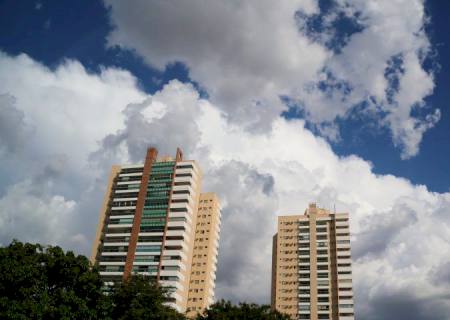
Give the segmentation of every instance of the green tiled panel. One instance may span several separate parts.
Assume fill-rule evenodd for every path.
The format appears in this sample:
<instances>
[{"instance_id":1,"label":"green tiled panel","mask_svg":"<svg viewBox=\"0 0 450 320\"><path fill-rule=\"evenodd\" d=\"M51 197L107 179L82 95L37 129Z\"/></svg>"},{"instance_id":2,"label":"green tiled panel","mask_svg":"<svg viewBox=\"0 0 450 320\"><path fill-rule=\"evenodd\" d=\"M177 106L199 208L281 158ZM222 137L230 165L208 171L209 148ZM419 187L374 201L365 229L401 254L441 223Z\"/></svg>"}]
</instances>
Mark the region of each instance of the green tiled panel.
<instances>
[{"instance_id":1,"label":"green tiled panel","mask_svg":"<svg viewBox=\"0 0 450 320\"><path fill-rule=\"evenodd\" d=\"M144 209L143 212L143 216L155 216L166 215L167 213L167 211L165 210L157 209L153 210L149 209Z\"/></svg>"},{"instance_id":2,"label":"green tiled panel","mask_svg":"<svg viewBox=\"0 0 450 320\"><path fill-rule=\"evenodd\" d=\"M141 226L164 226L165 224L165 222L141 222Z\"/></svg>"},{"instance_id":3,"label":"green tiled panel","mask_svg":"<svg viewBox=\"0 0 450 320\"><path fill-rule=\"evenodd\" d=\"M162 174L160 173L167 174L171 174L173 173L173 169L172 168L168 169L164 168L152 168L151 174L153 175L154 174Z\"/></svg>"},{"instance_id":4,"label":"green tiled panel","mask_svg":"<svg viewBox=\"0 0 450 320\"><path fill-rule=\"evenodd\" d=\"M149 186L153 184L154 183L172 182L172 179L160 179L154 180L156 179L150 179L149 183L148 184Z\"/></svg>"},{"instance_id":5,"label":"green tiled panel","mask_svg":"<svg viewBox=\"0 0 450 320\"><path fill-rule=\"evenodd\" d=\"M159 192L170 191L171 187L168 187L164 185L163 187L156 187L152 184L148 190L147 196L150 192Z\"/></svg>"},{"instance_id":6,"label":"green tiled panel","mask_svg":"<svg viewBox=\"0 0 450 320\"><path fill-rule=\"evenodd\" d=\"M175 164L175 162L173 161L170 161L166 162L157 162L153 163L152 167L157 167L172 166L172 168Z\"/></svg>"},{"instance_id":7,"label":"green tiled panel","mask_svg":"<svg viewBox=\"0 0 450 320\"><path fill-rule=\"evenodd\" d=\"M140 188L140 184L130 184L129 186L128 184L128 189L139 189Z\"/></svg>"},{"instance_id":8,"label":"green tiled panel","mask_svg":"<svg viewBox=\"0 0 450 320\"><path fill-rule=\"evenodd\" d=\"M136 248L136 252L156 252L161 251L161 246L137 246Z\"/></svg>"},{"instance_id":9,"label":"green tiled panel","mask_svg":"<svg viewBox=\"0 0 450 320\"><path fill-rule=\"evenodd\" d=\"M144 209L167 209L168 205L169 204L164 204L166 205L148 205L144 206Z\"/></svg>"}]
</instances>

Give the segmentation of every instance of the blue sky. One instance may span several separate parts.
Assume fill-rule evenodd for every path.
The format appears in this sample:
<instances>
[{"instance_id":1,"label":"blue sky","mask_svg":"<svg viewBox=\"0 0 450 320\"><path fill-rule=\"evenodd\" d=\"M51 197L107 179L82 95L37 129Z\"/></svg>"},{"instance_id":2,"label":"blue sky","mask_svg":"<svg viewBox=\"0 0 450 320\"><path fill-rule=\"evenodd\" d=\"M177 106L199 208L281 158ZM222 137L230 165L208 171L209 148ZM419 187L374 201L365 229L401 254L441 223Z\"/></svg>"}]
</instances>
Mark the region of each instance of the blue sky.
<instances>
[{"instance_id":1,"label":"blue sky","mask_svg":"<svg viewBox=\"0 0 450 320\"><path fill-rule=\"evenodd\" d=\"M450 312L450 172L449 168L450 138L449 92L450 78L450 2L437 0L264 0L241 2L192 0L154 1L0 1L0 244L4 245L13 239L58 245L89 256L108 173L113 163L141 162L147 146L156 146L162 154L173 154L179 145L187 157L198 161L204 173L203 190L217 192L223 207L216 294L220 298L268 303L270 290L271 240L276 228L276 215L301 214L312 200L322 207L350 213L356 315L367 320L414 319L447 319Z\"/></svg>"},{"instance_id":2,"label":"blue sky","mask_svg":"<svg viewBox=\"0 0 450 320\"><path fill-rule=\"evenodd\" d=\"M24 53L50 67L54 66L67 58L79 60L87 69L96 72L103 66L116 66L130 71L137 77L146 92L153 93L158 90L171 79L178 79L183 82L191 81L188 67L180 62L168 66L161 72L145 64L142 58L131 51L118 48L106 48L106 37L111 28L107 10L100 1L60 1L54 2L0 1L0 49L10 54ZM392 174L405 177L418 184L425 184L431 191L443 192L449 190L450 172L448 168L448 159L450 147L450 116L448 110L450 74L445 71L450 69L450 62L445 58L450 56L450 45L446 35L450 33L449 17L450 2L436 1L426 1L426 9L431 18L426 28L435 52L434 64L440 65L435 74L435 88L433 94L426 99L428 105L442 110L441 120L424 135L418 155L406 160L400 159L398 151L391 142L390 133L384 128L372 128L364 118L357 117L344 120L341 127L342 140L332 144L334 150L340 155L356 154L373 163L375 173ZM298 113L292 112L287 117L296 117Z\"/></svg>"}]
</instances>

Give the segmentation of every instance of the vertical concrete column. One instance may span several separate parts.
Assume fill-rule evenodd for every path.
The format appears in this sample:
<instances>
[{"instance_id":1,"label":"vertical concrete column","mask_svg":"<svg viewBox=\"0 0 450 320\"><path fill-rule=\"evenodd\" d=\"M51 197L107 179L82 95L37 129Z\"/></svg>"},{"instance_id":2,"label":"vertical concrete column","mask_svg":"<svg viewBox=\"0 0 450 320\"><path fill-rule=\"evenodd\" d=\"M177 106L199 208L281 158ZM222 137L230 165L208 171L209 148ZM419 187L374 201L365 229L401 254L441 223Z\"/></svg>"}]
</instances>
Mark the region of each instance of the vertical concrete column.
<instances>
[{"instance_id":1,"label":"vertical concrete column","mask_svg":"<svg viewBox=\"0 0 450 320\"><path fill-rule=\"evenodd\" d=\"M157 150L154 148L148 148L145 161L141 180L140 189L138 195L135 212L129 244L123 276L123 279L126 280L131 275L135 254L140 228L142 217L143 210L145 203L149 179L153 163L156 161L157 155Z\"/></svg>"},{"instance_id":2,"label":"vertical concrete column","mask_svg":"<svg viewBox=\"0 0 450 320\"><path fill-rule=\"evenodd\" d=\"M318 316L317 309L318 311L317 302L318 304L317 293L317 246L316 225L317 209L315 203L309 206L308 213L309 213L310 235L310 308L310 320L317 320Z\"/></svg>"},{"instance_id":3,"label":"vertical concrete column","mask_svg":"<svg viewBox=\"0 0 450 320\"><path fill-rule=\"evenodd\" d=\"M332 218L330 222L330 237L329 241L330 249L330 268L331 274L330 272L331 279L330 295L331 301L330 305L331 309L331 320L339 320L339 310L338 306L339 300L338 290L337 263L337 258L336 235L336 223L335 215L332 215Z\"/></svg>"},{"instance_id":4,"label":"vertical concrete column","mask_svg":"<svg viewBox=\"0 0 450 320\"><path fill-rule=\"evenodd\" d=\"M272 241L272 269L271 290L271 306L272 310L276 310L276 297L277 277L277 241L278 233L273 236Z\"/></svg>"}]
</instances>

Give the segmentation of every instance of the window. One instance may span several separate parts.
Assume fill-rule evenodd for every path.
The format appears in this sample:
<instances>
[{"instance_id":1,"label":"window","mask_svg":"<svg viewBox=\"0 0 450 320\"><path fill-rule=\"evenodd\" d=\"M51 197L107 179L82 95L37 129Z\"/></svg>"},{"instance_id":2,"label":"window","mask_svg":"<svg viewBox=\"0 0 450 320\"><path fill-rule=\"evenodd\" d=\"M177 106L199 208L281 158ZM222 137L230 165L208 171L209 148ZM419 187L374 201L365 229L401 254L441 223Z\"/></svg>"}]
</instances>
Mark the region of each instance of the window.
<instances>
[{"instance_id":1,"label":"window","mask_svg":"<svg viewBox=\"0 0 450 320\"><path fill-rule=\"evenodd\" d=\"M189 201L189 199L172 199L171 202L174 203L188 203Z\"/></svg>"},{"instance_id":2,"label":"window","mask_svg":"<svg viewBox=\"0 0 450 320\"><path fill-rule=\"evenodd\" d=\"M303 256L301 255L309 255L309 250L300 250L298 251L299 255Z\"/></svg>"},{"instance_id":3,"label":"window","mask_svg":"<svg viewBox=\"0 0 450 320\"><path fill-rule=\"evenodd\" d=\"M339 279L339 282L342 283L350 283L353 281L350 279Z\"/></svg>"},{"instance_id":4,"label":"window","mask_svg":"<svg viewBox=\"0 0 450 320\"><path fill-rule=\"evenodd\" d=\"M317 280L317 285L323 287L323 286L327 286L329 285L329 281L327 280Z\"/></svg>"},{"instance_id":5,"label":"window","mask_svg":"<svg viewBox=\"0 0 450 320\"><path fill-rule=\"evenodd\" d=\"M310 294L310 291L306 289L300 289L299 292L299 294L308 295Z\"/></svg>"},{"instance_id":6,"label":"window","mask_svg":"<svg viewBox=\"0 0 450 320\"><path fill-rule=\"evenodd\" d=\"M136 248L136 252L159 252L161 249L161 247L159 246L137 246Z\"/></svg>"},{"instance_id":7,"label":"window","mask_svg":"<svg viewBox=\"0 0 450 320\"><path fill-rule=\"evenodd\" d=\"M310 270L310 267L308 266L299 266L299 270Z\"/></svg>"},{"instance_id":8,"label":"window","mask_svg":"<svg viewBox=\"0 0 450 320\"><path fill-rule=\"evenodd\" d=\"M338 274L341 275L350 275L351 273L351 271L338 271Z\"/></svg>"},{"instance_id":9,"label":"window","mask_svg":"<svg viewBox=\"0 0 450 320\"><path fill-rule=\"evenodd\" d=\"M300 297L299 300L299 302L310 302L310 298L308 297Z\"/></svg>"},{"instance_id":10,"label":"window","mask_svg":"<svg viewBox=\"0 0 450 320\"><path fill-rule=\"evenodd\" d=\"M192 183L188 182L174 182L175 187L176 186L181 185L189 185Z\"/></svg>"},{"instance_id":11,"label":"window","mask_svg":"<svg viewBox=\"0 0 450 320\"><path fill-rule=\"evenodd\" d=\"M176 174L175 177L192 177L192 173L183 173L181 174Z\"/></svg>"},{"instance_id":12,"label":"window","mask_svg":"<svg viewBox=\"0 0 450 320\"><path fill-rule=\"evenodd\" d=\"M306 274L302 273L300 275L299 273L299 278L303 278L301 279L308 278L308 280L310 276L307 272Z\"/></svg>"},{"instance_id":13,"label":"window","mask_svg":"<svg viewBox=\"0 0 450 320\"><path fill-rule=\"evenodd\" d=\"M179 165L175 168L180 169L193 169L193 165L192 164L188 164L186 165Z\"/></svg>"}]
</instances>

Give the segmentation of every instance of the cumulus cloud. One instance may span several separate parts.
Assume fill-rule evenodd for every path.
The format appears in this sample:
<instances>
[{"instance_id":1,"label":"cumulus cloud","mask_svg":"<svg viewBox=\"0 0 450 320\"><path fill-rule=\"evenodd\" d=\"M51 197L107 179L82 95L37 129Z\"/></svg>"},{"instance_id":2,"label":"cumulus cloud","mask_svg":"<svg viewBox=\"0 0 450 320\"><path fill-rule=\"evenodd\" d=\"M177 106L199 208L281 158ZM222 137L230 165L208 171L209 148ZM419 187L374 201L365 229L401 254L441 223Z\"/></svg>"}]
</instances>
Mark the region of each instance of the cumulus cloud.
<instances>
[{"instance_id":1,"label":"cumulus cloud","mask_svg":"<svg viewBox=\"0 0 450 320\"><path fill-rule=\"evenodd\" d=\"M159 69L164 69L166 65L179 60L189 66L190 76L206 89L212 102L221 105L231 121L244 125L254 130L267 130L272 120L280 114L285 108L278 95L289 95L294 84L300 86L311 79L322 66L328 52L299 32L294 18L297 10L311 14L318 10L315 0L286 0L274 2L269 0L242 2L216 1L206 3L202 1L179 2L137 1L132 4L107 1L106 3L110 10L112 22L116 27L108 39L109 44L134 49L143 56L146 62Z\"/></svg>"},{"instance_id":2,"label":"cumulus cloud","mask_svg":"<svg viewBox=\"0 0 450 320\"><path fill-rule=\"evenodd\" d=\"M186 145L185 152L189 152L197 147L200 135L200 131L196 123L196 119L201 116L203 106L208 102L199 99L199 93L190 85L186 85L174 79L162 90L138 104L129 104L123 111L125 128L109 135L102 140L102 148L91 155L91 159L98 160L110 156L112 150L114 154L125 145L131 161L140 161L149 145L157 146L161 153L169 154L179 146ZM170 136L170 140L165 139Z\"/></svg>"},{"instance_id":3,"label":"cumulus cloud","mask_svg":"<svg viewBox=\"0 0 450 320\"><path fill-rule=\"evenodd\" d=\"M100 202L96 201L89 202L85 192L91 188L96 178L105 181L109 168L93 168L88 160L89 154L98 148L98 142L111 132L120 128L123 123L123 117L120 111L130 102L141 102L145 96L136 86L136 79L128 72L117 69L105 69L99 74L90 74L78 61L68 60L51 70L33 60L24 54L12 57L0 52L0 176L0 198L1 208L0 243L5 244L13 237L29 240L58 243L85 251L90 245L88 239L95 231L88 226L97 222L97 216L94 212L100 207ZM84 234L84 242L78 235L76 243L63 241L77 234ZM94 188L88 196L101 197L101 191Z\"/></svg>"},{"instance_id":4,"label":"cumulus cloud","mask_svg":"<svg viewBox=\"0 0 450 320\"><path fill-rule=\"evenodd\" d=\"M14 164L4 153L0 154L1 167L7 167L11 178L4 183L4 192L0 194L0 226L1 242L5 243L13 237L57 244L88 254L95 227L110 164L114 162L141 162L147 146L157 146L162 154L173 154L177 145L186 150L185 157L198 160L204 172L204 190L217 192L222 201L223 213L217 284L217 297L268 303L270 291L271 242L276 226L276 214L302 214L309 201L318 201L320 206L350 212L354 263L355 304L358 319L398 319L409 314L412 319L429 319L430 309L436 319L444 319L450 313L447 266L450 253L450 194L433 193L400 177L374 174L370 163L356 156L340 157L333 152L328 142L305 128L305 120L288 120L278 117L272 122L273 130L263 133L252 132L227 120L223 115L223 110L199 95L193 86L173 81L152 96L143 94L130 74L120 70L106 69L100 74L90 74L76 61L66 62L52 71L25 56L11 57L3 55L0 59L0 76L7 70L15 70L14 82L3 81L2 93L16 97L14 107L35 130L34 138L25 143L26 154L12 153ZM49 227L36 219L41 216L49 220ZM411 315L410 303L415 305L415 312ZM66 134L71 129L78 134ZM45 116L37 115L45 109ZM373 312L384 307L383 312ZM21 172L27 167L27 175Z\"/></svg>"},{"instance_id":5,"label":"cumulus cloud","mask_svg":"<svg viewBox=\"0 0 450 320\"><path fill-rule=\"evenodd\" d=\"M0 149L9 152L13 152L17 151L24 145L26 137L31 133L30 130L24 121L24 114L15 107L15 98L7 94L2 94L0 97Z\"/></svg>"},{"instance_id":6,"label":"cumulus cloud","mask_svg":"<svg viewBox=\"0 0 450 320\"><path fill-rule=\"evenodd\" d=\"M217 275L218 281L216 296L223 297L237 301L244 299L256 301L267 301L267 278L261 275L269 275L271 271L271 265L266 259L271 256L270 235L273 231L273 223L276 218L275 213L278 203L277 198L273 191L273 177L268 174L263 174L246 163L235 161L226 161L221 165L207 171L209 178L206 187L220 195L223 206L221 234L222 238L219 251L219 260L224 261L219 266ZM269 235L262 238L261 234Z\"/></svg>"},{"instance_id":7,"label":"cumulus cloud","mask_svg":"<svg viewBox=\"0 0 450 320\"><path fill-rule=\"evenodd\" d=\"M425 70L423 66L424 59L431 53L432 49L424 29L427 21L423 0L407 1L380 1L338 0L337 4L338 10L342 10L347 17L357 22L364 29L352 35L339 53L330 58L326 67L328 75L332 75L331 88L336 81L345 82L344 89L351 88L342 95L342 90L337 90L338 94L325 98L326 105L338 103L339 117L350 111L352 107L363 102L369 103L368 109L378 115L382 113L387 115L380 117L382 125L387 125L392 133L394 143L402 149L402 158L408 158L417 154L420 142L425 131L434 126L440 117L439 109L422 118L412 116L413 112L426 107L424 99L432 93L434 88L433 72Z\"/></svg>"},{"instance_id":8,"label":"cumulus cloud","mask_svg":"<svg viewBox=\"0 0 450 320\"><path fill-rule=\"evenodd\" d=\"M316 0L235 2L231 1L183 1L167 2L138 0L126 3L104 0L110 11L111 22L114 28L108 37L108 43L136 51L150 65L161 70L175 62L182 62L188 67L190 76L206 90L212 102L223 110L228 120L259 132L268 132L279 115L287 109L286 100L291 101L290 106L302 111L305 119L315 126L322 135L334 141L339 140L339 129L334 120L345 119L355 113L362 113L380 126L390 128L394 145L400 148L402 159L417 155L423 134L435 125L441 116L438 109L422 117L412 115L419 109L427 113L425 99L434 89L433 70L424 70L423 63L432 50L424 29L427 20L423 0L382 1L376 0L334 0L327 9Z\"/></svg>"},{"instance_id":9,"label":"cumulus cloud","mask_svg":"<svg viewBox=\"0 0 450 320\"><path fill-rule=\"evenodd\" d=\"M34 183L29 180L25 180L17 184L9 187L7 192L0 200L0 222L1 240L4 245L6 241L16 238L22 241L39 242L47 244L53 244L60 243L66 245L70 245L67 240L66 235L63 231L67 229L73 217L76 202L65 199L63 196L49 194L41 190L42 186Z\"/></svg>"}]
</instances>

